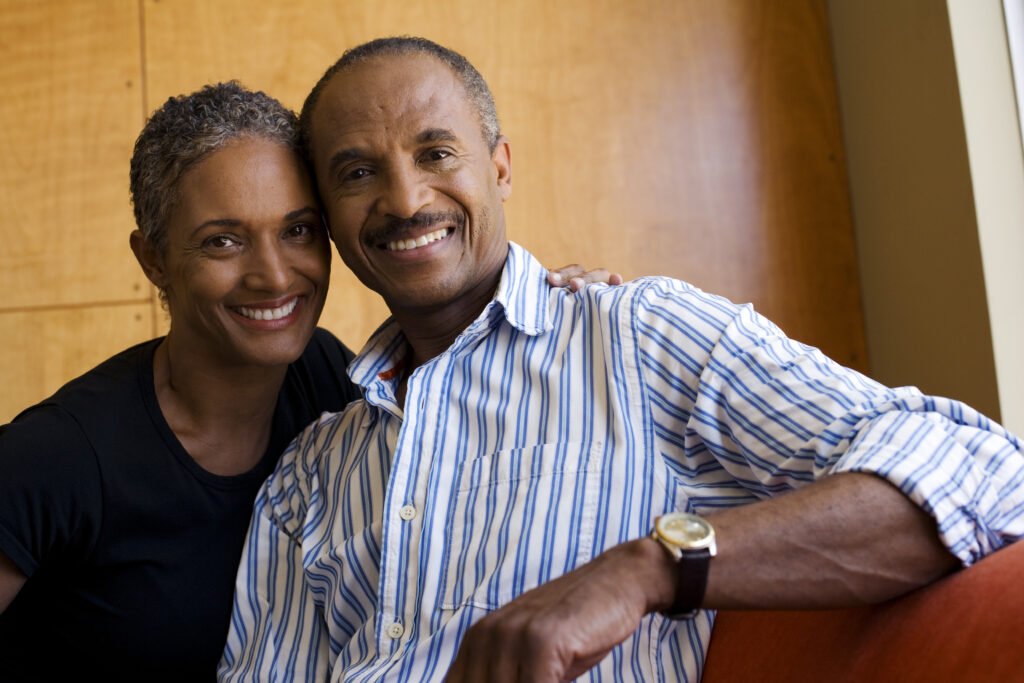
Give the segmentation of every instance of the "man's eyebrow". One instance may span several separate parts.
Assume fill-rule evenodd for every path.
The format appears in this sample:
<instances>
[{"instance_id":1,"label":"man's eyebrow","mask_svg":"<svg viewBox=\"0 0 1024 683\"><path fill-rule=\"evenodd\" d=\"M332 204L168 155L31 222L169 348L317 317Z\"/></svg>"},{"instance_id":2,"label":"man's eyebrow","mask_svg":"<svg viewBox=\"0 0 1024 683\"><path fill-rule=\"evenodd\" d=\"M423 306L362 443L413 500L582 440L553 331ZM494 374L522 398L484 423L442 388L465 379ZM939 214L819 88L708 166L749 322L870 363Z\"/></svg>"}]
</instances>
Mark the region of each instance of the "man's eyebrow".
<instances>
[{"instance_id":1,"label":"man's eyebrow","mask_svg":"<svg viewBox=\"0 0 1024 683\"><path fill-rule=\"evenodd\" d=\"M328 168L328 174L333 175L340 166L352 160L363 158L363 154L355 148L341 149L330 157Z\"/></svg>"},{"instance_id":2,"label":"man's eyebrow","mask_svg":"<svg viewBox=\"0 0 1024 683\"><path fill-rule=\"evenodd\" d=\"M416 138L417 143L422 144L438 142L458 142L458 137L451 130L440 128L431 128L423 131Z\"/></svg>"},{"instance_id":3,"label":"man's eyebrow","mask_svg":"<svg viewBox=\"0 0 1024 683\"><path fill-rule=\"evenodd\" d=\"M430 128L424 130L417 135L416 144L427 144L439 142L456 142L460 139L452 130L441 128ZM365 153L357 148L347 148L338 151L331 156L328 163L328 175L334 175L339 167L351 161L366 158Z\"/></svg>"}]
</instances>

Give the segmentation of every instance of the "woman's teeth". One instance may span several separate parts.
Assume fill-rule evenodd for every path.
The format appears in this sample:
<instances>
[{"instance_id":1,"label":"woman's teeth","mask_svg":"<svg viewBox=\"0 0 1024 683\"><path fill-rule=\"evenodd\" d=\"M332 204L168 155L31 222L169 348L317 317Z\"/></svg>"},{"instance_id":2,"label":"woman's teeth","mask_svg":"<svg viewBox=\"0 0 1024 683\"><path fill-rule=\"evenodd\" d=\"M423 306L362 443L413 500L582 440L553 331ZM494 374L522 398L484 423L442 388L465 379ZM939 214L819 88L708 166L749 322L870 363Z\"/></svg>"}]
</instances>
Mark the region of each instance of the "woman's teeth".
<instances>
[{"instance_id":1,"label":"woman's teeth","mask_svg":"<svg viewBox=\"0 0 1024 683\"><path fill-rule=\"evenodd\" d=\"M291 314L294 310L298 302L297 298L281 306L273 309L261 308L237 307L236 310L245 317L256 320L277 320L285 317Z\"/></svg>"},{"instance_id":2,"label":"woman's teeth","mask_svg":"<svg viewBox=\"0 0 1024 683\"><path fill-rule=\"evenodd\" d=\"M443 228L419 237L415 239L399 240L387 242L385 246L388 251L402 251L409 250L421 247L444 238L450 233L451 228Z\"/></svg>"}]
</instances>

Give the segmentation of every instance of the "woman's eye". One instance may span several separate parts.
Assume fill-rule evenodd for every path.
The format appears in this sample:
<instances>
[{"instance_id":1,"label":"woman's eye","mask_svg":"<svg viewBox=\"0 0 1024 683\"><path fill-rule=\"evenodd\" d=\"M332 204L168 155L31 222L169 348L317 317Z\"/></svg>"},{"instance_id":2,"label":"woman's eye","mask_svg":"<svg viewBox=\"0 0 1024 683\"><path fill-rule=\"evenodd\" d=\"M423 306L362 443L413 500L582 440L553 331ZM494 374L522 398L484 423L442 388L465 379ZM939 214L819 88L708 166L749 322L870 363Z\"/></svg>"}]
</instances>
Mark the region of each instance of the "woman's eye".
<instances>
[{"instance_id":1,"label":"woman's eye","mask_svg":"<svg viewBox=\"0 0 1024 683\"><path fill-rule=\"evenodd\" d=\"M234 238L228 235L215 235L204 240L203 244L204 248L208 248L218 250L227 249L237 245L239 243Z\"/></svg>"},{"instance_id":2,"label":"woman's eye","mask_svg":"<svg viewBox=\"0 0 1024 683\"><path fill-rule=\"evenodd\" d=\"M293 239L304 240L309 240L315 237L319 232L318 228L314 225L303 223L294 225L288 228L286 232L286 236Z\"/></svg>"}]
</instances>

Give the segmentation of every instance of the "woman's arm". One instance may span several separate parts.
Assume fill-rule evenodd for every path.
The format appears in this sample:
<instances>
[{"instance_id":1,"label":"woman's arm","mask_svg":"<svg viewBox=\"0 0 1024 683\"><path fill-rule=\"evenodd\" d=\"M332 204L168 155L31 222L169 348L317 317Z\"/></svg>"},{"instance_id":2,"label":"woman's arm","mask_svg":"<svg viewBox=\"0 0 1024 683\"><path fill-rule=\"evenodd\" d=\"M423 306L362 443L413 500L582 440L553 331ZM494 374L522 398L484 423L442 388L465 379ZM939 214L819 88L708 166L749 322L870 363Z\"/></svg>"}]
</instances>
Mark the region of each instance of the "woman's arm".
<instances>
[{"instance_id":1,"label":"woman's arm","mask_svg":"<svg viewBox=\"0 0 1024 683\"><path fill-rule=\"evenodd\" d=\"M8 557L0 552L0 614L2 614L15 598L26 581L27 578Z\"/></svg>"}]
</instances>

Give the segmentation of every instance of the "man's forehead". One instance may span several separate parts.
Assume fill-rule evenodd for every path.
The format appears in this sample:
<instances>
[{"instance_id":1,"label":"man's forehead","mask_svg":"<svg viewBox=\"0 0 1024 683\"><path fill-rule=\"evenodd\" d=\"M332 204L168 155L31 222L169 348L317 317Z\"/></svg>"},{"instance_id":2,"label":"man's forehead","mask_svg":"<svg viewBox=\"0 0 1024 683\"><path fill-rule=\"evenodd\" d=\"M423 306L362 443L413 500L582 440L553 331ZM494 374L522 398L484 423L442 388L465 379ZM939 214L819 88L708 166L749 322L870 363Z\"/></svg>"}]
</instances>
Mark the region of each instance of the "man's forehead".
<instances>
[{"instance_id":1,"label":"man's forehead","mask_svg":"<svg viewBox=\"0 0 1024 683\"><path fill-rule=\"evenodd\" d=\"M470 105L463 87L449 67L439 60L427 55L412 54L379 56L351 66L335 75L326 86L314 116L330 127L359 127L386 124L398 124L408 120L422 121L464 113Z\"/></svg>"}]
</instances>

